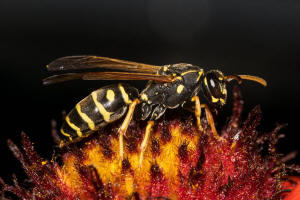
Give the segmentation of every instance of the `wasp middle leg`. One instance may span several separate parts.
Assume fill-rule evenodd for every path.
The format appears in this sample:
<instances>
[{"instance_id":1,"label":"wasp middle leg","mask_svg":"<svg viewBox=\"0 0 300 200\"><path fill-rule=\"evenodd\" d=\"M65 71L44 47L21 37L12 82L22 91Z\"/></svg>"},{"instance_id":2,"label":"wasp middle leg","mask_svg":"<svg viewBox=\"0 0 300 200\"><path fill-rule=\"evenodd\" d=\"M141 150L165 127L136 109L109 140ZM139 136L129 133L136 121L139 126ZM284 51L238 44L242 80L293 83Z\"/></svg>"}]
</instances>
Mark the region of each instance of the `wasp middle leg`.
<instances>
[{"instance_id":1,"label":"wasp middle leg","mask_svg":"<svg viewBox=\"0 0 300 200\"><path fill-rule=\"evenodd\" d=\"M203 130L201 123L201 106L200 101L198 96L194 96L191 100L193 102L195 102L195 117L196 115L198 129L202 132Z\"/></svg>"},{"instance_id":2,"label":"wasp middle leg","mask_svg":"<svg viewBox=\"0 0 300 200\"><path fill-rule=\"evenodd\" d=\"M140 147L141 150L139 160L139 166L141 167L142 165L144 153L146 149L149 139L150 133L151 135L153 124L154 126L154 121L150 120L151 121L148 121L145 132L145 135Z\"/></svg>"},{"instance_id":3,"label":"wasp middle leg","mask_svg":"<svg viewBox=\"0 0 300 200\"><path fill-rule=\"evenodd\" d=\"M217 130L216 130L214 121L213 116L207 104L202 104L200 105L202 109L203 108L204 108L206 113L206 116L208 123L210 126L213 133L213 135L217 140L221 139L218 133L217 134Z\"/></svg>"}]
</instances>

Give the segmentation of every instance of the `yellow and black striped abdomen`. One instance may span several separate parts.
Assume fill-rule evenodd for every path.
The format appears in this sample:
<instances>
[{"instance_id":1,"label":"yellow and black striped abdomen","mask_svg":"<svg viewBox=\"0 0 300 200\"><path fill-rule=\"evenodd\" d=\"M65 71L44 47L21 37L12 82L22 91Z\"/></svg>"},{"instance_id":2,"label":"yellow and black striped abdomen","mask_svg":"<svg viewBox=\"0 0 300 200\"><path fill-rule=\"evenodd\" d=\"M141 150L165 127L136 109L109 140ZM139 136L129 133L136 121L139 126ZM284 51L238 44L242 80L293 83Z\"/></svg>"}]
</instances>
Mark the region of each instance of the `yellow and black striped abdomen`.
<instances>
[{"instance_id":1,"label":"yellow and black striped abdomen","mask_svg":"<svg viewBox=\"0 0 300 200\"><path fill-rule=\"evenodd\" d=\"M61 142L60 146L64 146L65 144L77 141L84 137L88 136L94 131L98 130L108 124L122 117L126 111L129 104L136 98L138 98L138 91L137 89L126 84L116 84L114 85L109 85L92 92L91 94L79 102L68 114L62 126L61 131L62 134L61 137L62 142Z\"/></svg>"}]
</instances>

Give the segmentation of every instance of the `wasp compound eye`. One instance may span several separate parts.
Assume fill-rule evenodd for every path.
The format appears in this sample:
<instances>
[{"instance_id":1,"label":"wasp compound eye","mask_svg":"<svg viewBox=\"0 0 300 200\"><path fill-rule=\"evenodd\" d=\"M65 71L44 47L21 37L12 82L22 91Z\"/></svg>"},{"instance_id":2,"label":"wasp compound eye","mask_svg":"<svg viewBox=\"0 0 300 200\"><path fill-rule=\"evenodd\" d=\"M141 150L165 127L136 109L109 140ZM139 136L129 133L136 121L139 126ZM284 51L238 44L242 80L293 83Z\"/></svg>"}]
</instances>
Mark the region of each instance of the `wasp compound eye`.
<instances>
[{"instance_id":1,"label":"wasp compound eye","mask_svg":"<svg viewBox=\"0 0 300 200\"><path fill-rule=\"evenodd\" d=\"M222 91L223 87L222 88L223 82L224 81L219 80L220 76L218 78L217 74L208 74L206 78L207 78L207 84L212 96L216 97L214 98L219 98L223 97Z\"/></svg>"}]
</instances>

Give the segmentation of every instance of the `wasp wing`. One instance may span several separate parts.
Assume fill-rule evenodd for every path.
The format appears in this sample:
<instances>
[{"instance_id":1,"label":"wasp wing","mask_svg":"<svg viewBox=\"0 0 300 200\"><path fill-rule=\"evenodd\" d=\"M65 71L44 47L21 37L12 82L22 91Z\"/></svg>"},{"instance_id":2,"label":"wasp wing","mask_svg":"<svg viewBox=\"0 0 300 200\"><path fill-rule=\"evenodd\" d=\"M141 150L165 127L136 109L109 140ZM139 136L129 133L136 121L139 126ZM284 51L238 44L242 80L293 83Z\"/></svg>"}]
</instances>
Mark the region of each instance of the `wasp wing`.
<instances>
[{"instance_id":1,"label":"wasp wing","mask_svg":"<svg viewBox=\"0 0 300 200\"><path fill-rule=\"evenodd\" d=\"M66 81L78 79L89 80L150 80L160 82L170 82L174 81L172 76L168 76L155 74L137 73L123 72L83 72L81 73L67 73L58 75L54 75L43 79L43 84L47 85Z\"/></svg>"},{"instance_id":2,"label":"wasp wing","mask_svg":"<svg viewBox=\"0 0 300 200\"><path fill-rule=\"evenodd\" d=\"M161 67L162 66L158 66L146 64L135 62L128 61L105 57L96 56L90 55L80 55L78 56L70 56L59 58L55 60L48 65L47 64L47 69L50 71L73 70L81 69L102 68L132 72L138 72L155 74Z\"/></svg>"}]
</instances>

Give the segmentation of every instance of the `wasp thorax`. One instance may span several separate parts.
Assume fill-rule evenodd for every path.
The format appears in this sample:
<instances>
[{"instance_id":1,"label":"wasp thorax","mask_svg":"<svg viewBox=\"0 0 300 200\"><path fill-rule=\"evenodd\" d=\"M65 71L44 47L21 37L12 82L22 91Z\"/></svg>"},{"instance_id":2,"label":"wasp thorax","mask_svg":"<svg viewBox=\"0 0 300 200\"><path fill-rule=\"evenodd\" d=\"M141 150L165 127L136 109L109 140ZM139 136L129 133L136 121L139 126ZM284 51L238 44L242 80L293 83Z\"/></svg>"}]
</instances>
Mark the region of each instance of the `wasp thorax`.
<instances>
[{"instance_id":1,"label":"wasp thorax","mask_svg":"<svg viewBox=\"0 0 300 200\"><path fill-rule=\"evenodd\" d=\"M224 76L221 71L215 70L209 70L204 76L204 78L202 84L202 88L204 95L208 100L211 104L217 107L223 106L226 102L227 94L226 86L226 82L224 78Z\"/></svg>"}]
</instances>

